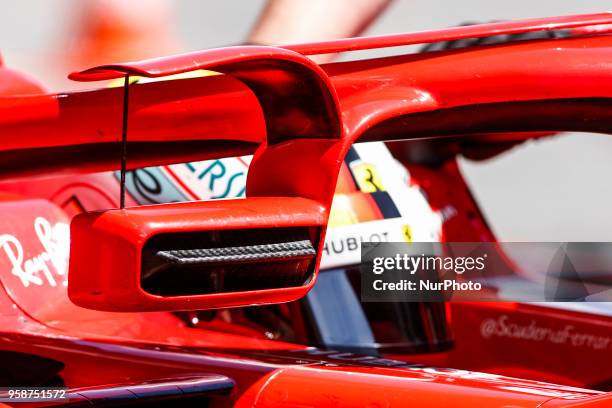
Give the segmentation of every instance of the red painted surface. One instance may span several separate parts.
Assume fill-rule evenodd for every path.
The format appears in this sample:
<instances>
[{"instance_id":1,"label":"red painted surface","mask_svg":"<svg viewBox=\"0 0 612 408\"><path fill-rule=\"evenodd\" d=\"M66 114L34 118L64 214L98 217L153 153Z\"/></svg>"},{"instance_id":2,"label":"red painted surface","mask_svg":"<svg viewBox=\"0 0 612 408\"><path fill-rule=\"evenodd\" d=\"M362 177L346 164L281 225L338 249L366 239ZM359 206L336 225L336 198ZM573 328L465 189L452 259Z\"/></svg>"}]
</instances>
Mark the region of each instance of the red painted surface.
<instances>
[{"instance_id":1,"label":"red painted surface","mask_svg":"<svg viewBox=\"0 0 612 408\"><path fill-rule=\"evenodd\" d=\"M323 67L327 74L302 64L309 78L318 78L319 86L332 86L336 90L321 93L316 106L325 106L330 95L337 93L342 112L344 140L348 143L360 138L399 139L411 128L386 121L399 116L429 112L446 113L449 108L481 108L485 104L561 99L580 99L574 105L588 98L604 98L609 95L610 63L600 57L609 52L611 41L609 36L521 42L504 45L422 55L412 55L327 65ZM259 101L245 86L227 76L212 76L174 81L131 85L129 129L129 168L251 153L268 137L283 138L282 126L273 129L276 133L267 132ZM5 140L0 149L6 159L0 169L6 175L35 174L44 171L100 171L117 167L122 111L122 89L104 89L80 93L0 99L0 131L19 136ZM169 73L188 70L194 62L189 55L170 57L157 62ZM332 129L335 121L332 114L323 123L304 123L304 131ZM592 131L596 123L575 121L562 126ZM270 103L267 117L277 116L287 106ZM510 117L507 131L532 131L528 128L511 129L522 125ZM606 116L609 110L588 105L593 115ZM543 124L537 123L531 126L560 127L558 118ZM307 104L296 108L301 115L315 107ZM508 116L519 108L507 109L500 107ZM87 154L89 161L77 160L80 154ZM362 133L375 127L377 134ZM209 67L207 59L196 66ZM529 75L524 75L525 67L539 67L529 70ZM333 131L326 135L334 139L337 134ZM117 67L133 69L134 64ZM476 111L473 118L483 120ZM262 68L260 75L265 78L266 71ZM147 60L145 68L155 63ZM32 157L41 158L32 164ZM275 82L276 74L268 77ZM201 53L195 57L210 57ZM455 125L465 126L469 121Z\"/></svg>"},{"instance_id":2,"label":"red painted surface","mask_svg":"<svg viewBox=\"0 0 612 408\"><path fill-rule=\"evenodd\" d=\"M291 199L306 203L304 218L324 225L342 160L349 146L357 140L384 140L417 137L413 127L429 136L445 136L466 128L502 132L488 137L498 142L519 141L533 136L515 131L610 130L612 85L612 37L606 35L528 42L334 64L319 67L297 52L272 47L232 48L93 69L79 77L91 79L135 74L154 77L195 69L212 68L228 75L133 85L130 89L128 164L129 168L256 152L248 178L247 195L263 202ZM189 327L173 313L114 313L85 310L70 303L64 285L23 285L10 264L2 266L0 296L0 350L35 354L62 362L61 379L72 389L172 377L181 374L214 373L231 377L237 385L229 396L213 398L214 405L270 406L298 404L316 406L404 406L409 403L425 406L523 406L560 406L571 402L599 408L609 403L609 395L564 386L454 369L381 367L389 361L364 359L347 353L321 354L299 345L253 337L238 328L232 333ZM51 172L89 172L118 168L123 89L101 89L78 93L0 98L0 134L5 135L0 142L0 172L5 176L47 175ZM454 366L582 386L593 385L610 374L595 349L571 353L568 348L513 339L479 336L477 331L486 319L508 318L525 324L536 316L551 324L571 324L578 330L609 334L610 318L515 304L454 304L452 322L460 346L445 354L415 357L431 365ZM610 14L461 28L372 40L352 40L303 46L303 53L333 52L341 50L544 29L582 27L611 23ZM18 237L25 261L47 251L33 225L37 216L45 216L51 225L68 221L69 217L50 202L6 195L0 203L3 232ZM100 220L113 219L132 211L131 226L108 223L126 229L121 238L133 243L159 217L189 230L190 224L178 225L185 212L156 213L142 208L101 213ZM466 225L479 239L493 239L487 226L477 219L459 219L444 232L447 237L457 237ZM107 208L115 204L109 190L97 190L85 209ZM420 174L423 179L443 178L450 187L463 185L452 164L436 175ZM94 243L88 249L72 254L74 264L83 274ZM69 193L42 181L44 187L63 208ZM537 101L542 120L520 121L532 102ZM5 183L4 189L31 194L36 188ZM455 200L465 208L474 207L468 192ZM269 301L286 301L299 295L288 290ZM529 371L530 360L541 360L541 372ZM455 109L465 109L467 113L457 122ZM265 222L254 217L251 226L265 226ZM59 270L49 263L50 272L61 277ZM201 215L191 217L192 222L204 222ZM115 278L121 282L123 270L117 269ZM442 204L446 192L435 192ZM570 364L564 359L571 354L577 359ZM235 305L254 299L234 299ZM487 108L491 118L478 113ZM200 204L180 204L179 209ZM498 350L514 350L503 356Z\"/></svg>"},{"instance_id":3,"label":"red painted surface","mask_svg":"<svg viewBox=\"0 0 612 408\"><path fill-rule=\"evenodd\" d=\"M298 299L305 295L314 284L316 275L302 286L274 289L187 296L160 296L145 292L140 283L143 248L149 239L161 234L229 230L246 230L254 228L266 228L273 229L299 227L308 227L313 235L311 239L319 245L317 263L320 259L322 240L319 236L327 221L327 210L318 203L300 198L254 197L248 199L208 201L162 204L79 214L73 218L71 225L71 248L69 296L73 302L80 306L99 310L124 311L193 310L286 302Z\"/></svg>"},{"instance_id":4,"label":"red painted surface","mask_svg":"<svg viewBox=\"0 0 612 408\"><path fill-rule=\"evenodd\" d=\"M542 18L514 21L509 21L456 27L411 33L407 33L356 38L349 38L316 43L289 45L284 47L301 53L305 55L311 55L361 50L429 43L441 41L449 41L488 36L550 30L581 28L593 28L598 27L601 31L601 25L609 24L612 19L612 13L598 13L594 14L571 16L565 16L550 18Z\"/></svg>"}]
</instances>

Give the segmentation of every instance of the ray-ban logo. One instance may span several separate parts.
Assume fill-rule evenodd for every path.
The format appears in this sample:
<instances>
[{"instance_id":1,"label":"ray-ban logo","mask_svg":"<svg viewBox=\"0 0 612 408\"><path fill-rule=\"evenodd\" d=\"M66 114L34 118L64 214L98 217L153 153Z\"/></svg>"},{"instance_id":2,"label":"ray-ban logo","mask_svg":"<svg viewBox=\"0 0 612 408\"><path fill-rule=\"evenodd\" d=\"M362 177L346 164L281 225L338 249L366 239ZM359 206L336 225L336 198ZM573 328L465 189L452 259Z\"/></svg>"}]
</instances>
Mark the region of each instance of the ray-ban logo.
<instances>
[{"instance_id":1,"label":"ray-ban logo","mask_svg":"<svg viewBox=\"0 0 612 408\"><path fill-rule=\"evenodd\" d=\"M25 257L23 246L18 238L9 234L0 235L0 247L12 266L11 273L20 279L21 283L26 287L33 285L41 286L47 284L54 287L58 285L57 278L61 278L60 284L66 285L66 275L69 252L69 227L67 223L59 222L53 225L46 219L42 217L37 217L34 222L34 230L43 250L30 258Z\"/></svg>"}]
</instances>

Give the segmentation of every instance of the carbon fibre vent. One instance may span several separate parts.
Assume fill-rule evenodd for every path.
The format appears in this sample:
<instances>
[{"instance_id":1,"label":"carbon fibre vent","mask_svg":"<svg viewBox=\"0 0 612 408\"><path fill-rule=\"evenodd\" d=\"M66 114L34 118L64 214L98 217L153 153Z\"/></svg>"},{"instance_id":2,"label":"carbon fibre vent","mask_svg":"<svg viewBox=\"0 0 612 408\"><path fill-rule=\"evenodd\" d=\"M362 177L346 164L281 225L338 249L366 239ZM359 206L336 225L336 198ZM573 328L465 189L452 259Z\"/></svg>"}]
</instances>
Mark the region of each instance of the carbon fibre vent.
<instances>
[{"instance_id":1,"label":"carbon fibre vent","mask_svg":"<svg viewBox=\"0 0 612 408\"><path fill-rule=\"evenodd\" d=\"M191 264L222 263L227 263L253 261L270 261L280 259L284 259L308 257L314 256L316 252L309 240L302 240L300 241L272 244L218 248L158 251L157 256L166 260L171 263L184 265Z\"/></svg>"},{"instance_id":2,"label":"carbon fibre vent","mask_svg":"<svg viewBox=\"0 0 612 408\"><path fill-rule=\"evenodd\" d=\"M141 288L149 293L162 296L178 296L272 289L301 286L307 283L312 277L316 255L316 228L286 228L284 229L260 229L212 231L197 233L162 234L152 237L144 246L142 255Z\"/></svg>"}]
</instances>

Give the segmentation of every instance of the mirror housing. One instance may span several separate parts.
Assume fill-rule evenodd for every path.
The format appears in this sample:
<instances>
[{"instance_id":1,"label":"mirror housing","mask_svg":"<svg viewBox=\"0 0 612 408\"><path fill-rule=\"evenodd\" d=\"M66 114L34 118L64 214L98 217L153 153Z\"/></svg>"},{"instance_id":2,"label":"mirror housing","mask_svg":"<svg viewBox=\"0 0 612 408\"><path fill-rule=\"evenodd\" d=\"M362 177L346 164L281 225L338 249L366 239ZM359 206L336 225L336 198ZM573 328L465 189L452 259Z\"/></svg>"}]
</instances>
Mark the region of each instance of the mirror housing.
<instances>
[{"instance_id":1,"label":"mirror housing","mask_svg":"<svg viewBox=\"0 0 612 408\"><path fill-rule=\"evenodd\" d=\"M76 216L71 223L71 249L68 292L71 300L77 305L91 309L123 312L196 310L288 302L303 297L314 284L320 258L323 233L327 220L327 209L316 201L302 198L272 197L256 197L244 199L172 203L86 213Z\"/></svg>"}]
</instances>

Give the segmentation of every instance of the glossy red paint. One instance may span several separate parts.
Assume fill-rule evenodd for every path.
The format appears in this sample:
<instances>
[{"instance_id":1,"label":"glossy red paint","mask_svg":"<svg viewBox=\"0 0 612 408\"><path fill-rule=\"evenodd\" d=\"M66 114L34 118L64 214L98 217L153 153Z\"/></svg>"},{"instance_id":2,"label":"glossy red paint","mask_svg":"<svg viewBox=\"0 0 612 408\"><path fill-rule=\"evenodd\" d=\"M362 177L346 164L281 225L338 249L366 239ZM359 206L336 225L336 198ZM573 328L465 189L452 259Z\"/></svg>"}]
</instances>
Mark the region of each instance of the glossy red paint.
<instances>
[{"instance_id":1,"label":"glossy red paint","mask_svg":"<svg viewBox=\"0 0 612 408\"><path fill-rule=\"evenodd\" d=\"M449 397L457 407L470 407L476 402L485 407L498 407L504 404L513 404L525 407L536 407L543 402L555 399L567 402L596 400L601 393L580 389L461 370L426 368L391 368L380 365L365 365L351 361L355 356L339 354L339 359L329 364L319 356L304 357L303 353L297 353L298 358L292 356L292 352L249 353L242 350L212 350L136 344L115 344L65 338L46 338L28 335L8 335L0 337L3 350L32 353L38 356L63 362L65 366L61 372L68 388L72 390L94 387L104 384L108 387L115 385L191 375L211 373L232 378L237 385L231 395L215 401L220 406L270 406L302 404L309 406L364 406L364 402L392 407L412 402L431 407L447 407Z\"/></svg>"},{"instance_id":2,"label":"glossy red paint","mask_svg":"<svg viewBox=\"0 0 612 408\"><path fill-rule=\"evenodd\" d=\"M133 85L130 100L129 157L128 168L173 162L252 153L265 138L265 125L257 100L246 87L231 78L219 76L193 79L187 82L179 81ZM0 147L0 171L4 176L37 175L51 171L71 174L107 170L118 168L123 102L123 90L118 88L73 93L19 97L0 97L0 133L14 136L5 139ZM81 160L85 154L87 161Z\"/></svg>"},{"instance_id":3,"label":"glossy red paint","mask_svg":"<svg viewBox=\"0 0 612 408\"><path fill-rule=\"evenodd\" d=\"M534 129L530 129L531 122L523 120L525 113L520 106L529 106L529 110L535 111L534 107L520 102L545 101L551 104L562 103L576 109L579 102L569 99L606 98L610 96L610 63L600 59L610 51L612 36L509 43L503 46L475 47L470 50L427 53L334 64L324 66L337 90L344 113L345 125L354 140L386 140L451 135L450 128L455 129L455 134L487 133L500 120L495 137L488 140L502 141L522 136L510 133L498 134L506 128L511 131L554 130L556 126L578 126L571 123L571 117L564 123L557 118L549 123L533 123ZM373 96L397 93L401 95L403 87L413 89L410 93L403 91L408 100L396 98L367 99ZM541 108L537 111L543 120L551 115ZM359 110L369 108L369 115L360 115ZM600 111L593 105L590 115L596 115ZM524 123L513 123L519 116ZM523 73L528 66L529 76ZM503 111L508 118L500 117ZM502 49L504 57L499 57Z\"/></svg>"},{"instance_id":4,"label":"glossy red paint","mask_svg":"<svg viewBox=\"0 0 612 408\"><path fill-rule=\"evenodd\" d=\"M351 142L360 137L371 139L413 137L415 131L432 133L422 125L403 128L400 123L384 123L388 119L423 112L413 117L417 124L424 121L464 126L471 121L450 121L445 117L455 113L446 109L465 107L455 115L485 119L472 110L484 109L483 104L531 101L555 99L594 98L606 97L609 91L604 84L609 83L609 64L599 58L610 48L610 36L600 36L519 43L454 51L333 64L323 67L332 82L342 107L343 132ZM128 167L132 167L250 153L266 139L266 130L259 102L246 87L225 75L131 86ZM122 108L122 90L107 89L90 92L23 98L0 98L0 131L20 136L4 141L2 172L7 175L30 174L53 170L97 171L116 167ZM163 66L174 63L183 71L192 60L187 56L165 58ZM524 126L539 127L569 125L586 127L590 123L561 123L556 119L543 124L526 122ZM523 116L517 107L508 110L503 106L491 105L491 118L501 111ZM437 111L438 118L423 117L425 111ZM383 124L375 133L361 136L364 131ZM525 66L538 66L528 75L522 75ZM589 107L594 114L604 114L609 110ZM510 130L515 118L509 117L504 127ZM78 159L79 154L87 154L89 159L85 164ZM24 161L33 157L41 158L24 167ZM180 100L191 100L189 105L181 104Z\"/></svg>"},{"instance_id":5,"label":"glossy red paint","mask_svg":"<svg viewBox=\"0 0 612 408\"><path fill-rule=\"evenodd\" d=\"M543 304L539 305L508 302L498 303L454 303L450 304L452 315L459 319L453 319L451 326L455 340L455 347L447 352L425 355L404 356L392 355L387 357L435 366L452 367L461 367L466 369L500 375L530 379L587 388L607 389L611 371L607 365L601 365L601 360L608 352L610 345L609 335L612 330L612 322L608 316L586 313L582 311L573 311L569 308L558 308Z\"/></svg>"},{"instance_id":6,"label":"glossy red paint","mask_svg":"<svg viewBox=\"0 0 612 408\"><path fill-rule=\"evenodd\" d=\"M571 408L606 408L612 406L612 395L610 393L592 398L587 401L571 401L555 399L548 401L542 405L542 408L552 408L556 407Z\"/></svg>"},{"instance_id":7,"label":"glossy red paint","mask_svg":"<svg viewBox=\"0 0 612 408\"><path fill-rule=\"evenodd\" d=\"M476 404L485 407L515 406L536 407L550 399L558 399L566 403L586 396L573 393L571 387L564 390L548 388L545 384L536 384L518 380L512 385L499 383L500 378L492 375L467 372L459 370L404 370L389 368L341 367L290 367L276 371L259 383L265 383L254 398L247 394L239 400L238 406L274 406L291 405L295 400L307 406L332 406L339 403L348 406L373 406L402 407L412 404L422 406L441 407L448 406L450 400L453 407L472 407ZM472 392L474 384L478 384L479 390L477 397L473 396Z\"/></svg>"},{"instance_id":8,"label":"glossy red paint","mask_svg":"<svg viewBox=\"0 0 612 408\"><path fill-rule=\"evenodd\" d=\"M272 71L257 63L255 80L240 72L241 83L226 75L135 85L130 88L129 166L140 166L257 151L249 177L247 195L268 201L278 196L314 200L320 214L326 214L334 190L338 169L348 146L358 140L383 140L423 136L442 136L473 131L562 130L569 128L610 131L611 36L599 36L529 42L326 65L321 69L289 51L259 50L258 61L272 61ZM11 293L17 286L3 275L0 301L1 349L36 354L65 363L59 375L71 389L171 377L185 373L215 373L232 378L237 385L230 397L213 401L217 405L265 406L282 404L403 406L408 402L431 406L470 406L592 404L593 408L607 405L610 397L596 392L487 374L423 367L383 368L366 357L339 353L333 357L296 345L235 334L188 328L177 316L165 313L113 313L86 311L70 304L64 290L47 288L19 299ZM63 167L85 171L118 168L122 104L120 88L81 93L0 99L0 132L16 136L2 139L3 175L38 174ZM319 119L308 116L321 114L312 103L288 105L297 110L297 121L288 128L270 126L264 120L279 113L284 119L276 124L293 122L281 114L284 89L273 89L273 100L263 102L255 83L296 85L301 79L314 81L317 100L335 108ZM187 66L194 58L182 56L146 63L146 73L156 76ZM549 25L566 24L564 28L610 22L609 15L549 20ZM544 121L521 121L533 100L541 104L537 113L544 114ZM546 23L523 22L503 28L527 30L544 28ZM40 249L32 233L19 231L30 252ZM490 135L498 141L524 140L526 134L507 133ZM21 202L10 202L2 213L16 214ZM8 217L6 223L25 223L32 215ZM472 30L470 36L500 33L489 28ZM133 64L123 64L118 75L131 74ZM447 39L440 33L423 35L433 41ZM206 57L198 68L214 66L206 53ZM289 80L276 81L279 70L288 74ZM481 342L491 353L499 344ZM293 139L296 123L305 126ZM530 352L548 352L548 347L532 348ZM41 205L31 211L56 211ZM266 59L266 52L284 57ZM457 309L452 324L460 324ZM481 225L479 231L486 237L487 227ZM479 350L463 357L472 360ZM141 217L143 227L152 220ZM279 61L291 60L289 68ZM556 110L561 102L567 111ZM234 59L229 53L218 58ZM207 151L194 152L194 145ZM464 333L472 341L474 333ZM482 108L493 116L485 117Z\"/></svg>"},{"instance_id":9,"label":"glossy red paint","mask_svg":"<svg viewBox=\"0 0 612 408\"><path fill-rule=\"evenodd\" d=\"M319 247L316 264L320 259L322 241L320 235L327 222L327 211L322 205L306 199L278 197L261 198L255 197L242 200L229 200L174 203L86 213L75 216L71 224L71 247L69 296L74 303L80 306L97 310L124 311L194 310L287 302L302 298L314 284L316 274L302 286L271 289L184 296L161 296L148 293L141 286L143 248L150 239L161 234L186 233L228 230L244 231L254 228L267 228L271 229L305 227L311 229L312 239Z\"/></svg>"},{"instance_id":10,"label":"glossy red paint","mask_svg":"<svg viewBox=\"0 0 612 408\"><path fill-rule=\"evenodd\" d=\"M467 59L465 50L412 55L332 64L323 66L338 94L343 113L344 134L353 141L360 137L364 131L382 123L387 119L420 112L440 110L440 116L453 113L442 109L472 106L483 110L482 104L530 101L559 99L607 97L610 90L597 84L609 82L609 67L599 57L610 44L610 37L603 36L596 38L576 38L547 41L518 42L501 46L471 48ZM158 60L113 65L115 76L125 73L136 72L149 76L156 76L189 70L192 61L187 54ZM386 127L382 127L377 134L363 136L371 139L406 138L383 133ZM539 66L529 75L522 75L525 66ZM106 65L86 72L94 73L101 72L108 73ZM398 123L390 123L389 127L397 131ZM505 58L500 58L498 51L502 46ZM199 62L197 66L204 66L205 62ZM197 58L205 58L200 53Z\"/></svg>"},{"instance_id":11,"label":"glossy red paint","mask_svg":"<svg viewBox=\"0 0 612 408\"><path fill-rule=\"evenodd\" d=\"M239 79L256 95L266 118L267 136L269 144L296 138L340 138L340 116L334 89L322 69L311 60L295 52L279 48L258 46L242 46L208 50L168 57L129 63L105 65L69 75L71 79L85 81L117 78L127 75L135 75L145 77L160 77L203 69L214 70Z\"/></svg>"},{"instance_id":12,"label":"glossy red paint","mask_svg":"<svg viewBox=\"0 0 612 408\"><path fill-rule=\"evenodd\" d=\"M572 29L572 33L579 35L607 34L612 32L612 24L600 24L596 25L583 27L577 27Z\"/></svg>"},{"instance_id":13,"label":"glossy red paint","mask_svg":"<svg viewBox=\"0 0 612 408\"><path fill-rule=\"evenodd\" d=\"M512 132L575 130L609 132L612 116L609 106L612 89L604 84L611 84L612 64L601 61L601 56L611 52L612 36L518 43L503 46L479 47L470 50L414 55L332 64L324 67L336 89L343 114L344 138L340 142L296 140L260 151L252 163L247 188L247 194L275 195L280 191L289 191L294 176L303 182L293 187L297 195L329 203L341 160L349 146L356 141L391 140L451 135L454 128L460 134L493 132L491 139L497 141L519 140L533 135ZM283 174L273 173L279 166L292 169L294 174ZM524 74L525 67L537 66L538 70L529 70L529 75ZM320 165L313 169L310 165L318 160Z\"/></svg>"},{"instance_id":14,"label":"glossy red paint","mask_svg":"<svg viewBox=\"0 0 612 408\"><path fill-rule=\"evenodd\" d=\"M312 55L392 47L436 42L441 41L450 41L489 36L539 31L595 27L612 23L612 13L597 13L593 14L547 18L541 18L513 21L497 22L485 24L463 26L412 33L408 33L363 37L349 38L315 43L288 45L282 47L307 55Z\"/></svg>"}]
</instances>

